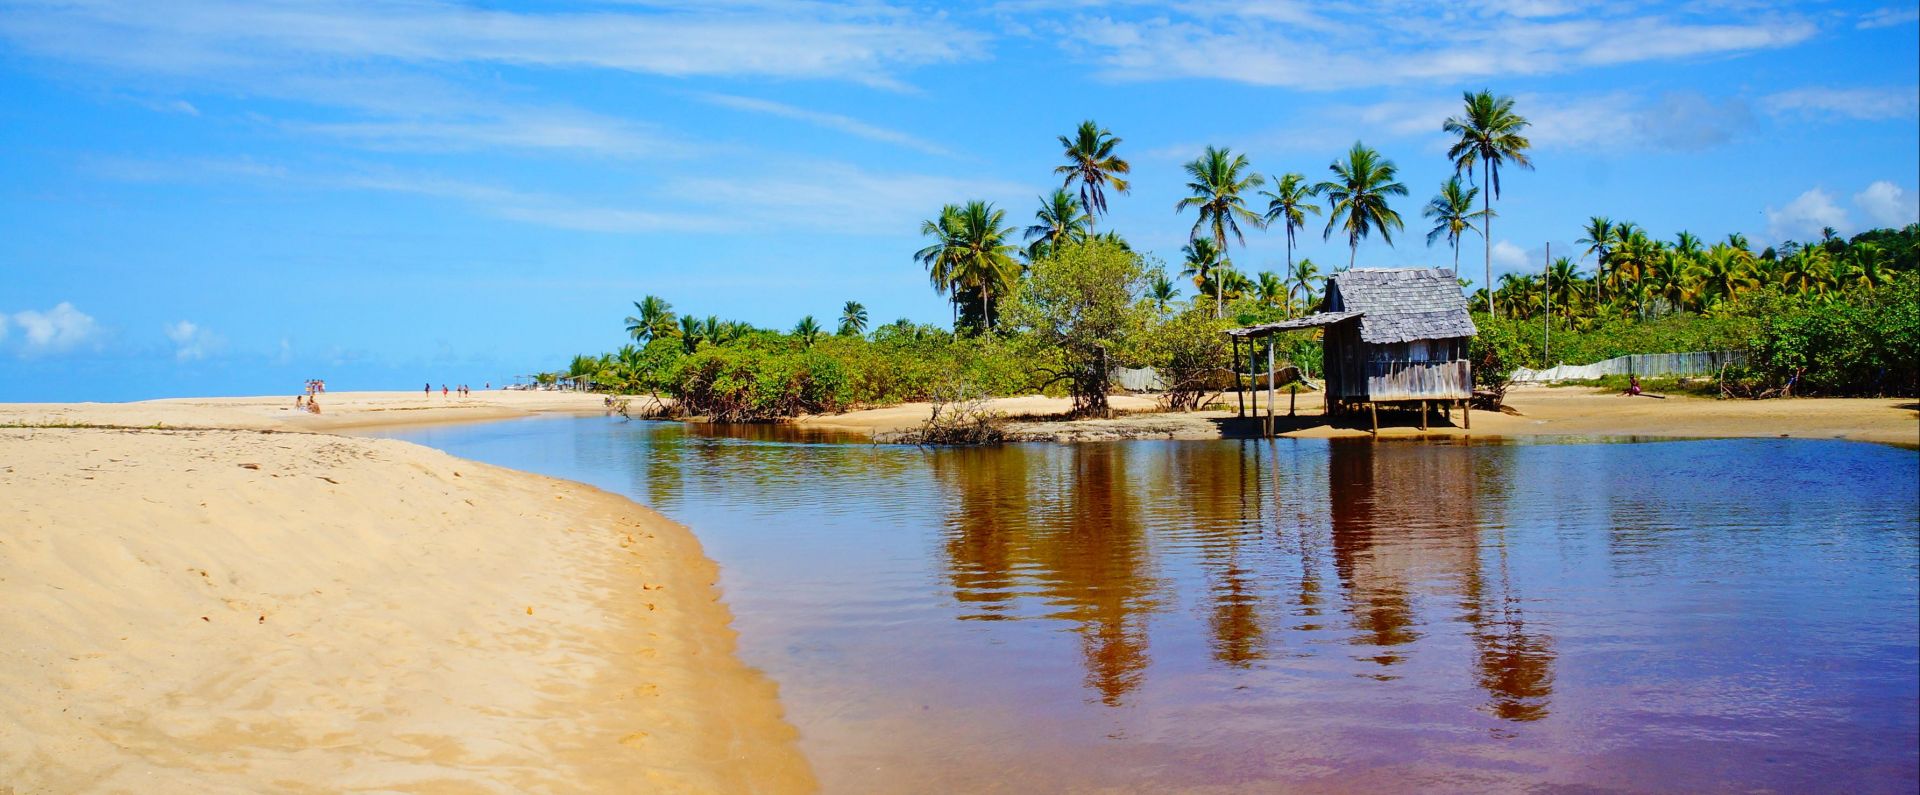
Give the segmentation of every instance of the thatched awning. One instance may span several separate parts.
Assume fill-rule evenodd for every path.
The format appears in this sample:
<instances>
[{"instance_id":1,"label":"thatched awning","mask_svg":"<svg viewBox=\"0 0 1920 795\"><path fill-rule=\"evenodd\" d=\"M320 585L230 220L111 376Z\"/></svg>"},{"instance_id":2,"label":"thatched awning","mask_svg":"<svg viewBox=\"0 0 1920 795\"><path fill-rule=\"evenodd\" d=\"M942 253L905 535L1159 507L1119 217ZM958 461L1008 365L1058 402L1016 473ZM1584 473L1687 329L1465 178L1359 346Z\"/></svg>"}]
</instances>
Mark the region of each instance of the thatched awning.
<instances>
[{"instance_id":1,"label":"thatched awning","mask_svg":"<svg viewBox=\"0 0 1920 795\"><path fill-rule=\"evenodd\" d=\"M1321 312L1294 319L1227 330L1223 334L1236 338L1260 338L1284 331L1323 327L1361 316L1361 311L1345 311L1343 312Z\"/></svg>"}]
</instances>

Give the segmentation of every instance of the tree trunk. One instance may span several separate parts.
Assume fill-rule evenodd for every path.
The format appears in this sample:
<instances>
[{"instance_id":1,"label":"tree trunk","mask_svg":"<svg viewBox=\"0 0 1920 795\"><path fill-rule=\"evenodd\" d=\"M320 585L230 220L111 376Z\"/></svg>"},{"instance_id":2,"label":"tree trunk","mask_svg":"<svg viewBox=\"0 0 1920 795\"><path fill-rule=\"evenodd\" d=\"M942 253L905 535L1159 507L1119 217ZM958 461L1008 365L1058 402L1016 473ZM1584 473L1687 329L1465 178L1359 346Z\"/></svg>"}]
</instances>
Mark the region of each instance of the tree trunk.
<instances>
[{"instance_id":1,"label":"tree trunk","mask_svg":"<svg viewBox=\"0 0 1920 795\"><path fill-rule=\"evenodd\" d=\"M1487 175L1483 180L1483 240L1485 252L1485 275L1487 280L1488 310L1490 315L1494 313L1494 298L1493 281L1491 273L1491 250L1493 243L1490 233L1490 225L1491 221L1490 204L1492 193L1492 186L1490 180L1490 161L1483 159L1483 167Z\"/></svg>"},{"instance_id":2,"label":"tree trunk","mask_svg":"<svg viewBox=\"0 0 1920 795\"><path fill-rule=\"evenodd\" d=\"M992 327L989 303L989 297L990 291L987 285L983 282L981 287L982 295L981 294L983 316L982 320L984 332L990 332Z\"/></svg>"}]
</instances>

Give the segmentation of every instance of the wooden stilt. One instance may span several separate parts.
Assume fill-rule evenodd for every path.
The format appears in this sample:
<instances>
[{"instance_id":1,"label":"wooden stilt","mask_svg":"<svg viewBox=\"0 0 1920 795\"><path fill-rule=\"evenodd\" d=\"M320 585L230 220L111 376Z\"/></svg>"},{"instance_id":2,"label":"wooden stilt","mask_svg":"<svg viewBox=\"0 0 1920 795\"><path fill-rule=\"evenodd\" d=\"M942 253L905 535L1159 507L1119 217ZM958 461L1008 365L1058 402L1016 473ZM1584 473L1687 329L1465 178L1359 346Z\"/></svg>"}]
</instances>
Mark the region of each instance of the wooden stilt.
<instances>
[{"instance_id":1,"label":"wooden stilt","mask_svg":"<svg viewBox=\"0 0 1920 795\"><path fill-rule=\"evenodd\" d=\"M1245 416L1245 394L1241 387L1239 365L1240 367L1240 348L1239 339L1235 338L1233 353L1234 358L1233 365L1235 380L1235 389L1238 402L1237 416Z\"/></svg>"},{"instance_id":2,"label":"wooden stilt","mask_svg":"<svg viewBox=\"0 0 1920 795\"><path fill-rule=\"evenodd\" d=\"M1471 430L1471 409L1470 400L1462 402L1462 408L1463 428L1467 430Z\"/></svg>"},{"instance_id":3,"label":"wooden stilt","mask_svg":"<svg viewBox=\"0 0 1920 795\"><path fill-rule=\"evenodd\" d=\"M1290 385L1290 392L1289 415L1291 417L1296 416L1295 410L1297 405L1297 393L1298 389L1297 385Z\"/></svg>"},{"instance_id":4,"label":"wooden stilt","mask_svg":"<svg viewBox=\"0 0 1920 795\"><path fill-rule=\"evenodd\" d=\"M1275 359L1273 346L1270 338L1267 350L1267 393L1266 436L1273 436L1275 423L1275 386L1274 367Z\"/></svg>"},{"instance_id":5,"label":"wooden stilt","mask_svg":"<svg viewBox=\"0 0 1920 795\"><path fill-rule=\"evenodd\" d=\"M1377 436L1379 428L1377 410L1377 403L1369 401L1368 406L1371 417L1372 431L1373 435Z\"/></svg>"},{"instance_id":6,"label":"wooden stilt","mask_svg":"<svg viewBox=\"0 0 1920 795\"><path fill-rule=\"evenodd\" d=\"M1420 421L1419 428L1423 431L1428 430L1429 408L1429 402L1423 399L1420 403Z\"/></svg>"}]
</instances>

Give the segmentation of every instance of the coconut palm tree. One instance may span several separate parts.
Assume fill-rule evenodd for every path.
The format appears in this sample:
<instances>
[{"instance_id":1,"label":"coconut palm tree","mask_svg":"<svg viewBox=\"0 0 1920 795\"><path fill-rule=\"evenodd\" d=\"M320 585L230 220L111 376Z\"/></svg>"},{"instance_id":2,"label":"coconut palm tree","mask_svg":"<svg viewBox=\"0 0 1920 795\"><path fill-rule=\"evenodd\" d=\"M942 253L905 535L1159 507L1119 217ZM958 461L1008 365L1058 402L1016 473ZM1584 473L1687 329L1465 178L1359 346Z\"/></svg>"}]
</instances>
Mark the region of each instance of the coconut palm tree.
<instances>
[{"instance_id":1,"label":"coconut palm tree","mask_svg":"<svg viewBox=\"0 0 1920 795\"><path fill-rule=\"evenodd\" d=\"M1054 173L1064 175L1063 188L1072 186L1077 180L1080 184L1079 197L1081 206L1087 210L1089 231L1094 227L1097 216L1108 211L1105 192L1108 187L1123 195L1130 191L1130 183L1120 176L1130 173L1130 164L1113 153L1121 140L1092 120L1085 120L1078 126L1073 137L1059 136L1067 163L1055 168Z\"/></svg>"},{"instance_id":2,"label":"coconut palm tree","mask_svg":"<svg viewBox=\"0 0 1920 795\"><path fill-rule=\"evenodd\" d=\"M1191 277L1197 289L1204 295L1207 285L1216 284L1215 271L1224 267L1221 253L1210 238L1198 238L1192 240L1181 250L1185 258L1180 276Z\"/></svg>"},{"instance_id":3,"label":"coconut palm tree","mask_svg":"<svg viewBox=\"0 0 1920 795\"><path fill-rule=\"evenodd\" d=\"M1036 259L1058 249L1063 243L1084 241L1088 237L1090 219L1084 212L1078 199L1064 188L1057 188L1048 196L1041 197L1041 207L1035 214L1036 223L1026 228L1024 236L1030 243L1025 252L1029 259Z\"/></svg>"},{"instance_id":4,"label":"coconut palm tree","mask_svg":"<svg viewBox=\"0 0 1920 795\"><path fill-rule=\"evenodd\" d=\"M1319 184L1318 189L1328 198L1330 214L1323 238L1330 238L1336 226L1346 231L1350 248L1349 270L1354 266L1359 241L1376 231L1391 246L1391 232L1404 227L1400 215L1389 207L1387 197L1394 195L1404 196L1408 192L1405 186L1397 182L1397 165L1357 140L1344 160L1336 160L1328 167L1336 178Z\"/></svg>"},{"instance_id":5,"label":"coconut palm tree","mask_svg":"<svg viewBox=\"0 0 1920 795\"><path fill-rule=\"evenodd\" d=\"M1581 279L1575 263L1569 258L1559 257L1548 268L1546 289L1550 307L1559 307L1563 315L1568 314L1579 296Z\"/></svg>"},{"instance_id":6,"label":"coconut palm tree","mask_svg":"<svg viewBox=\"0 0 1920 795\"><path fill-rule=\"evenodd\" d=\"M1458 274L1460 245L1463 234L1468 231L1479 232L1473 226L1474 220L1490 210L1475 211L1472 207L1472 202L1479 192L1479 188L1465 187L1456 174L1442 185L1441 192L1432 198L1422 213L1423 217L1433 219L1435 224L1426 237L1429 246L1444 235L1454 251L1454 272Z\"/></svg>"},{"instance_id":7,"label":"coconut palm tree","mask_svg":"<svg viewBox=\"0 0 1920 795\"><path fill-rule=\"evenodd\" d=\"M1277 221L1282 223L1285 235L1286 266L1289 272L1294 265L1291 253L1295 243L1296 231L1305 227L1305 214L1320 215L1320 208L1312 203L1312 199L1319 194L1320 185L1307 184L1305 175L1290 172L1274 180L1275 191L1260 191L1260 195L1269 198L1268 209L1263 219L1268 226Z\"/></svg>"},{"instance_id":8,"label":"coconut palm tree","mask_svg":"<svg viewBox=\"0 0 1920 795\"><path fill-rule=\"evenodd\" d=\"M1262 271L1254 278L1254 293L1258 301L1264 306L1278 308L1285 306L1287 316L1291 318L1291 308L1284 279L1280 276L1268 271Z\"/></svg>"},{"instance_id":9,"label":"coconut palm tree","mask_svg":"<svg viewBox=\"0 0 1920 795\"><path fill-rule=\"evenodd\" d=\"M1521 133L1531 122L1514 112L1514 100L1508 96L1496 96L1484 89L1479 92L1463 92L1464 110L1461 116L1448 118L1443 124L1443 131L1458 137L1447 153L1458 173L1465 172L1471 177L1475 166L1479 165L1484 176L1479 184L1488 190L1482 195L1484 208L1491 211L1490 202L1501 194L1500 170L1507 161L1528 170L1533 167L1527 152L1532 144ZM1485 250L1485 271L1488 282L1492 283L1490 222L1491 212L1482 219L1482 233Z\"/></svg>"},{"instance_id":10,"label":"coconut palm tree","mask_svg":"<svg viewBox=\"0 0 1920 795\"><path fill-rule=\"evenodd\" d=\"M685 352L690 354L696 352L703 337L702 326L699 320L691 316L680 316L679 321L679 335Z\"/></svg>"},{"instance_id":11,"label":"coconut palm tree","mask_svg":"<svg viewBox=\"0 0 1920 795\"><path fill-rule=\"evenodd\" d=\"M1748 265L1741 257L1738 249L1726 244L1713 246L1701 256L1698 274L1700 285L1699 292L1702 305L1714 300L1730 300L1742 291L1751 288L1755 283Z\"/></svg>"},{"instance_id":12,"label":"coconut palm tree","mask_svg":"<svg viewBox=\"0 0 1920 795\"><path fill-rule=\"evenodd\" d=\"M959 284L955 277L959 259L964 253L961 209L958 205L948 204L942 207L937 217L922 222L921 231L923 236L934 238L934 242L916 252L915 259L926 267L929 279L937 294L948 297L953 304L954 327L958 327Z\"/></svg>"},{"instance_id":13,"label":"coconut palm tree","mask_svg":"<svg viewBox=\"0 0 1920 795\"><path fill-rule=\"evenodd\" d=\"M1178 289L1174 283L1165 273L1156 269L1149 284L1147 295L1148 299L1153 303L1157 313L1164 315L1167 311L1169 306L1178 296Z\"/></svg>"},{"instance_id":14,"label":"coconut palm tree","mask_svg":"<svg viewBox=\"0 0 1920 795\"><path fill-rule=\"evenodd\" d=\"M806 315L796 324L791 333L802 344L803 348L811 348L820 336L821 330L814 316Z\"/></svg>"},{"instance_id":15,"label":"coconut palm tree","mask_svg":"<svg viewBox=\"0 0 1920 795\"><path fill-rule=\"evenodd\" d=\"M1306 257L1292 266L1287 277L1290 297L1297 296L1301 305L1305 308L1310 308L1316 296L1315 285L1325 280L1316 264Z\"/></svg>"},{"instance_id":16,"label":"coconut palm tree","mask_svg":"<svg viewBox=\"0 0 1920 795\"><path fill-rule=\"evenodd\" d=\"M1233 154L1230 149L1208 146L1200 157L1183 165L1190 179L1186 186L1193 195L1178 201L1174 209L1179 212L1189 207L1196 208L1198 217L1190 233L1190 239L1199 239L1204 231L1210 230L1212 239L1223 260L1227 260L1227 235L1229 231L1244 245L1245 240L1239 225L1240 220L1257 227L1264 224L1264 218L1244 205L1243 194L1264 184L1264 178L1253 172L1246 156ZM1216 316L1224 312L1224 299L1218 284L1216 290Z\"/></svg>"},{"instance_id":17,"label":"coconut palm tree","mask_svg":"<svg viewBox=\"0 0 1920 795\"><path fill-rule=\"evenodd\" d=\"M864 334L868 326L868 315L863 305L858 302L849 300L845 303L839 325L838 332L841 336L859 336Z\"/></svg>"},{"instance_id":18,"label":"coconut palm tree","mask_svg":"<svg viewBox=\"0 0 1920 795\"><path fill-rule=\"evenodd\" d=\"M649 295L634 304L637 314L625 318L626 329L633 340L644 343L652 339L672 336L675 319L670 303L657 296Z\"/></svg>"},{"instance_id":19,"label":"coconut palm tree","mask_svg":"<svg viewBox=\"0 0 1920 795\"><path fill-rule=\"evenodd\" d=\"M992 329L991 299L996 291L1004 294L1018 281L1021 266L1011 257L1015 247L1008 241L1014 231L1004 225L1006 211L993 208L992 203L975 200L961 207L957 219L956 236L947 242L958 250L953 256L952 278L955 283L979 291L984 328Z\"/></svg>"},{"instance_id":20,"label":"coconut palm tree","mask_svg":"<svg viewBox=\"0 0 1920 795\"><path fill-rule=\"evenodd\" d=\"M1584 254L1595 256L1594 299L1596 304L1600 301L1599 288L1606 280L1609 266L1608 257L1612 246L1614 225L1610 218L1600 216L1592 216L1583 230L1585 236L1575 242L1588 246Z\"/></svg>"}]
</instances>

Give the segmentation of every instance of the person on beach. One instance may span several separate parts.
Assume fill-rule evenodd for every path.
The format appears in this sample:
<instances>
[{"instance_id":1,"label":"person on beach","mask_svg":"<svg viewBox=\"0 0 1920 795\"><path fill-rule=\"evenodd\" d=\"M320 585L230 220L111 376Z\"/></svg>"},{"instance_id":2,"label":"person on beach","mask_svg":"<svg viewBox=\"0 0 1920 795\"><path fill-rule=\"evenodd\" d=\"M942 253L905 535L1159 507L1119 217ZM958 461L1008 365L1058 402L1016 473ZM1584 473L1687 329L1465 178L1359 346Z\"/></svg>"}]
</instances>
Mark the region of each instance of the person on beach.
<instances>
[{"instance_id":1,"label":"person on beach","mask_svg":"<svg viewBox=\"0 0 1920 795\"><path fill-rule=\"evenodd\" d=\"M318 415L322 412L316 398L308 401L307 408L310 413Z\"/></svg>"},{"instance_id":2,"label":"person on beach","mask_svg":"<svg viewBox=\"0 0 1920 795\"><path fill-rule=\"evenodd\" d=\"M424 389L424 394L431 396L431 386L430 382L425 384Z\"/></svg>"},{"instance_id":3,"label":"person on beach","mask_svg":"<svg viewBox=\"0 0 1920 795\"><path fill-rule=\"evenodd\" d=\"M296 397L296 409L305 411L307 396L303 394Z\"/></svg>"},{"instance_id":4,"label":"person on beach","mask_svg":"<svg viewBox=\"0 0 1920 795\"><path fill-rule=\"evenodd\" d=\"M449 390L447 386L443 383L442 389L442 393L443 397L448 396Z\"/></svg>"},{"instance_id":5,"label":"person on beach","mask_svg":"<svg viewBox=\"0 0 1920 795\"><path fill-rule=\"evenodd\" d=\"M1636 375L1630 375L1629 385L1626 394L1629 396L1637 396L1642 393L1642 389Z\"/></svg>"}]
</instances>

